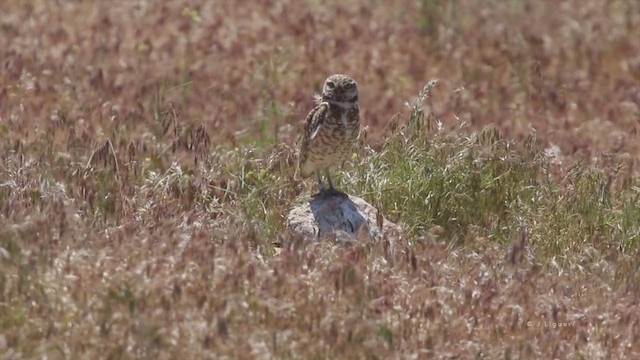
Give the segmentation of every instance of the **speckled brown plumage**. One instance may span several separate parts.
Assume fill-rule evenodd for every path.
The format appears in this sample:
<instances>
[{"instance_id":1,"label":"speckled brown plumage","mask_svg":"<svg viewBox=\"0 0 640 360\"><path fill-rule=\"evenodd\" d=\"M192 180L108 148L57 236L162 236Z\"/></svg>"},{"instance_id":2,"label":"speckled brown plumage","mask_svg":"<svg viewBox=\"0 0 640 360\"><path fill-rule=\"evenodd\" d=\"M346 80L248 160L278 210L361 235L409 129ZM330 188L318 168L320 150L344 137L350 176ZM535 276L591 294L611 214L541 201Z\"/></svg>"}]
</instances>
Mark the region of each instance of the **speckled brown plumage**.
<instances>
[{"instance_id":1,"label":"speckled brown plumage","mask_svg":"<svg viewBox=\"0 0 640 360\"><path fill-rule=\"evenodd\" d=\"M319 104L310 112L306 119L299 159L299 173L304 177L308 177L315 173L318 179L319 191L324 191L320 172L325 171L330 190L334 188L328 171L338 166L348 157L359 132L358 84L350 76L339 74L335 74L326 79Z\"/></svg>"}]
</instances>

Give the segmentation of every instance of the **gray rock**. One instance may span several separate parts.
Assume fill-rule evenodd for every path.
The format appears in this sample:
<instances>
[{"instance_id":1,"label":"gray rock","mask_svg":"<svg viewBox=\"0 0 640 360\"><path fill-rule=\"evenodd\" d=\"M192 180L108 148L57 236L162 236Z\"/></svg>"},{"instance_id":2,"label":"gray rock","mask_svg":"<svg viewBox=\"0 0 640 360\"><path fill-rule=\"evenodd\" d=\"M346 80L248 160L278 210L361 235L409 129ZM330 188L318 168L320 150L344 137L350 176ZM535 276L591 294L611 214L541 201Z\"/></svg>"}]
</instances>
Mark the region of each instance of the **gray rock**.
<instances>
[{"instance_id":1,"label":"gray rock","mask_svg":"<svg viewBox=\"0 0 640 360\"><path fill-rule=\"evenodd\" d=\"M310 240L319 240L327 236L334 237L338 240L349 241L361 239L364 235L372 239L379 240L390 233L400 234L400 227L393 223L386 220L378 209L361 198L333 190L320 193L313 196L309 201L294 207L288 214L287 221L289 229L301 235Z\"/></svg>"}]
</instances>

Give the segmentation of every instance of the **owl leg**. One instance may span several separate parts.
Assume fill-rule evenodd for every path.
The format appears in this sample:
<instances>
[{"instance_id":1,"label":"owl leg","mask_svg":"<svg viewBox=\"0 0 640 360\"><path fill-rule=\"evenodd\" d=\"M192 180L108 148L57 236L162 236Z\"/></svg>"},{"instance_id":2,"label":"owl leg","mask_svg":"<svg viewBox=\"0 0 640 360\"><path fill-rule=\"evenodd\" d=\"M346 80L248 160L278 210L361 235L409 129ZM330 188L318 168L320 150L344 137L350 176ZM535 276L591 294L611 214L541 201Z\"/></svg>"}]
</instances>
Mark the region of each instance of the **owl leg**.
<instances>
[{"instance_id":1,"label":"owl leg","mask_svg":"<svg viewBox=\"0 0 640 360\"><path fill-rule=\"evenodd\" d=\"M332 190L334 189L334 186L333 186L329 171L329 169L325 169L326 178L327 178L329 185L329 189Z\"/></svg>"},{"instance_id":2,"label":"owl leg","mask_svg":"<svg viewBox=\"0 0 640 360\"><path fill-rule=\"evenodd\" d=\"M324 186L322 182L320 170L317 170L316 173L317 178L318 182L318 186L319 192L323 192L324 190Z\"/></svg>"}]
</instances>

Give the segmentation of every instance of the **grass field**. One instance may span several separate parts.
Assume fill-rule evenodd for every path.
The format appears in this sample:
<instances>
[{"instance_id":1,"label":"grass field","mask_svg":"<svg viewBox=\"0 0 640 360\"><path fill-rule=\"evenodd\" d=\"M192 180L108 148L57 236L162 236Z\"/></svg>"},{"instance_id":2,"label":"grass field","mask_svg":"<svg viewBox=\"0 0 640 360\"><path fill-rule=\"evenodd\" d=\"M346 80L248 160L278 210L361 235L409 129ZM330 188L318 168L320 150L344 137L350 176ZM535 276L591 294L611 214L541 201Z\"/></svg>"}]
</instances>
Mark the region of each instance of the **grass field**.
<instances>
[{"instance_id":1,"label":"grass field","mask_svg":"<svg viewBox=\"0 0 640 360\"><path fill-rule=\"evenodd\" d=\"M0 356L5 359L388 359L474 358L535 359L549 358L608 359L640 357L640 179L640 2L629 0L395 1L352 1L106 1L3 0L0 23ZM334 176L339 189L366 199L403 228L403 233L380 241L363 238L350 244L306 241L286 231L286 213L316 190L314 181L295 182L296 138L322 82L331 73L348 73L358 81L364 130L349 162Z\"/></svg>"}]
</instances>

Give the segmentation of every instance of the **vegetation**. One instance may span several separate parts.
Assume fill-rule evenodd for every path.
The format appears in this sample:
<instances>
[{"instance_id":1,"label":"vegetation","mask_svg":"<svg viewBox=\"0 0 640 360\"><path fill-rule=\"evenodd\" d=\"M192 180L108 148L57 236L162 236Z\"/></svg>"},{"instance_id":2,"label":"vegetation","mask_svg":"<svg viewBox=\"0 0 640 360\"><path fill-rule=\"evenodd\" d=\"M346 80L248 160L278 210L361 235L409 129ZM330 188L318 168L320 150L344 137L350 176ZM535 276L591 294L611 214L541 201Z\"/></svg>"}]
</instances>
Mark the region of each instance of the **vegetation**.
<instances>
[{"instance_id":1,"label":"vegetation","mask_svg":"<svg viewBox=\"0 0 640 360\"><path fill-rule=\"evenodd\" d=\"M638 259L640 240L640 182L637 175L640 63L640 2L595 0L458 2L430 0L372 4L249 1L245 3L197 1L151 2L69 2L5 0L0 21L0 311L0 354L5 358L177 359L310 358L639 358L640 325ZM334 177L337 186L374 204L404 231L380 241L364 239L349 244L307 241L286 230L287 211L315 191L314 181L294 181L297 133L320 83L332 72L347 72L360 82L364 129L348 165Z\"/></svg>"}]
</instances>

